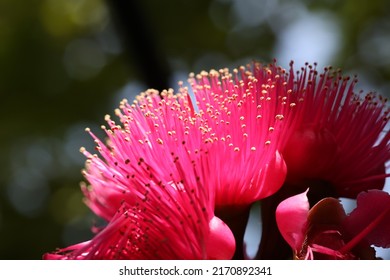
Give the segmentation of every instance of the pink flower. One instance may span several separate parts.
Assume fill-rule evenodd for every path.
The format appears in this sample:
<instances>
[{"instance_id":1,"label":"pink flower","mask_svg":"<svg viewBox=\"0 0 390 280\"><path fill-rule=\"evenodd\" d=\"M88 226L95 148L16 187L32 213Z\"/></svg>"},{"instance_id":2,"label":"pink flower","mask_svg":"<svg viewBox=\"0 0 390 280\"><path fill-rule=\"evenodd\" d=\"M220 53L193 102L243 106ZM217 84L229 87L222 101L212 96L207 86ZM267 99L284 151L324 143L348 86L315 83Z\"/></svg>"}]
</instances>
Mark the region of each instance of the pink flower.
<instances>
[{"instance_id":1,"label":"pink flower","mask_svg":"<svg viewBox=\"0 0 390 280\"><path fill-rule=\"evenodd\" d=\"M326 68L321 72L317 71L316 66L307 65L295 73L292 62L288 71L274 64L268 65L257 65L253 71L259 87L272 81L273 87L269 88L275 98L282 99L291 104L296 104L295 109L285 116L282 136L278 143L278 149L285 161L287 168L287 178L278 192L262 201L261 207L263 223L263 231L258 258L270 259L279 258L284 259L289 253L289 249L278 232L275 219L275 209L280 202L291 196L302 192L310 186L309 197L310 206L326 197L343 197L356 198L357 194L365 190L383 188L385 180L389 175L386 170L390 157L390 133L385 128L389 125L388 108L385 99L372 93L365 94L353 92L358 80L342 76L341 72ZM276 246L280 247L278 251L272 249Z\"/></svg>"},{"instance_id":2,"label":"pink flower","mask_svg":"<svg viewBox=\"0 0 390 280\"><path fill-rule=\"evenodd\" d=\"M91 186L83 186L87 205L98 215L107 220L108 224L92 240L44 255L45 259L230 259L235 251L235 241L231 231L223 222L214 215L214 206L215 188L209 187L207 179L210 170L202 162L207 161L208 153L200 148L204 135L208 134L200 118L195 116L186 96L175 96L170 92L164 92L162 101L157 92L151 90L137 99L139 100L130 106L125 99L116 113L123 126L118 126L107 115L108 129L104 127L108 138L108 145L104 144L91 132L102 158L91 154L84 149L81 150L88 158L84 174Z\"/></svg>"},{"instance_id":3,"label":"pink flower","mask_svg":"<svg viewBox=\"0 0 390 280\"><path fill-rule=\"evenodd\" d=\"M271 98L271 94L261 93L259 89L253 86L255 79L244 67L232 77L227 70L204 72L196 77L191 76L190 80L197 103L193 106L188 88L181 86L179 95L174 95L172 91L163 92L162 101L156 91L150 91L138 97L137 101L131 105L124 100L116 112L123 126L119 126L108 116L105 117L110 129L103 127L108 137L107 146L90 132L96 143L102 159L82 149L82 151L88 158L85 176L90 183L90 187L83 186L88 205L99 215L108 220L114 215L122 200L132 204L134 199L133 183L146 184L151 177L161 180L181 181L184 172L175 169L177 159L185 162L184 171L195 165L199 168L197 177L204 176L202 181L203 187L213 189L216 207L233 206L249 207L251 203L275 193L283 184L286 174L286 169L284 161L277 149L284 117L293 107L283 101Z\"/></svg>"},{"instance_id":4,"label":"pink flower","mask_svg":"<svg viewBox=\"0 0 390 280\"><path fill-rule=\"evenodd\" d=\"M280 150L286 162L288 170L287 183L299 185L304 188L323 182L327 184L334 196L354 198L363 190L383 188L385 178L390 175L386 172L386 165L390 159L390 134L385 128L389 120L388 114L389 110L386 104L386 99L371 93L366 94L353 92L357 82L356 78L343 77L341 71L334 71L330 68L326 68L320 74L315 67L307 65L294 75L292 62L288 77L284 78L290 91L290 99L294 102L301 103L293 113L288 116L296 120L291 127L290 135ZM272 71L278 73L276 66L272 66Z\"/></svg>"},{"instance_id":5,"label":"pink flower","mask_svg":"<svg viewBox=\"0 0 390 280\"><path fill-rule=\"evenodd\" d=\"M390 195L385 192L377 190L372 190L359 194L357 201L357 207L347 217L342 206L339 201L333 198L325 198L319 202L309 210L309 204L306 196L307 191L289 198L280 203L276 211L276 218L278 227L283 237L293 250L294 258L299 259L375 259L375 250L369 246L374 245L390 249Z\"/></svg>"},{"instance_id":6,"label":"pink flower","mask_svg":"<svg viewBox=\"0 0 390 280\"><path fill-rule=\"evenodd\" d=\"M232 76L227 70L203 72L195 78L191 75L190 80L196 103L192 101L187 87L181 86L179 94L175 95L172 90L160 93L150 90L140 95L131 106L125 99L115 113L122 125L118 125L107 115L108 128L102 126L108 138L106 145L88 129L95 142L100 156L91 154L82 147L81 151L88 159L83 173L90 185L82 184L86 203L96 214L107 221L108 225L89 242L76 245L45 256L49 258L187 258L193 259L206 258L230 258L236 244L230 229L213 214L216 206L218 214L229 220L229 214L247 212L251 203L275 193L283 184L286 174L284 161L277 149L283 118L295 106L287 104L284 100L273 99L271 95L254 86L256 79L243 67ZM241 247L246 221L244 216L239 229L233 228ZM160 252L153 255L150 250ZM160 230L149 230L153 227Z\"/></svg>"},{"instance_id":7,"label":"pink flower","mask_svg":"<svg viewBox=\"0 0 390 280\"><path fill-rule=\"evenodd\" d=\"M241 206L246 207L252 203L275 193L285 181L286 169L284 161L278 150L278 144L281 140L284 126L289 125L283 120L292 111L295 104L291 104L274 96L273 91L274 81L270 80L260 84L252 70L256 67L255 63L246 68L242 66L230 73L228 69L224 69L217 71L203 72L197 75L191 75L189 81L196 99L196 103L200 116L210 129L210 138L206 139L207 149L212 154L209 163L211 172L208 177L209 184L216 188L216 207Z\"/></svg>"}]
</instances>

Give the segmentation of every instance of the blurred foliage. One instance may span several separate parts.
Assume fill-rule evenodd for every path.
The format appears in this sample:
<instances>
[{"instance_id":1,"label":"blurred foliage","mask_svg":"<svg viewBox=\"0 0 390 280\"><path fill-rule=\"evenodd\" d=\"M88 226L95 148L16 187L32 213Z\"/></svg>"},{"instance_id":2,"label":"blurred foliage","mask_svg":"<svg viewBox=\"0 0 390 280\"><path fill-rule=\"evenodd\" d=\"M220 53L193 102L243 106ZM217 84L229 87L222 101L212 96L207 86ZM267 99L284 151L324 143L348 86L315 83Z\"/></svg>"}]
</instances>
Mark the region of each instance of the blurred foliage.
<instances>
[{"instance_id":1,"label":"blurred foliage","mask_svg":"<svg viewBox=\"0 0 390 280\"><path fill-rule=\"evenodd\" d=\"M320 1L254 0L204 0L198 1L182 0L160 1L155 0L133 1L139 4L118 13L117 5L124 5L124 0L0 0L0 155L0 259L40 259L44 252L89 238L93 216L82 202L82 196L78 185L82 178L80 171L83 167L84 157L77 152L80 145L93 149L93 143L83 129L88 125L98 132L105 113L111 113L118 100L126 94L130 98L139 92L122 92L126 89L154 87L159 84L148 77L163 77L165 84L175 87L171 80L186 72L197 72L204 69L233 66L255 59L269 61L274 58L281 33L304 14L328 13L334 18L341 36L336 53L325 62L357 74L371 87L386 95L390 88L390 54L387 49L390 44L390 3L385 0L324 0ZM313 48L327 48L327 44L307 46ZM309 39L315 34L301 34ZM129 19L139 20L126 25ZM291 46L298 42L290 41Z\"/></svg>"}]
</instances>

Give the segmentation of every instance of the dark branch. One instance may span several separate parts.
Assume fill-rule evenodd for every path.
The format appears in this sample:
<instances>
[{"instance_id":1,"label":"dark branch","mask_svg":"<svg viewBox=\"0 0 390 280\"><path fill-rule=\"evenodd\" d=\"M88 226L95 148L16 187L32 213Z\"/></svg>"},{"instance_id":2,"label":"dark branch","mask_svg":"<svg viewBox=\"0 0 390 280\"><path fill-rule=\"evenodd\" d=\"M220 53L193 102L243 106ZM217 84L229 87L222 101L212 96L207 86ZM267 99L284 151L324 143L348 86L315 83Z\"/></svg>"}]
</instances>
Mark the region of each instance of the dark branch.
<instances>
[{"instance_id":1,"label":"dark branch","mask_svg":"<svg viewBox=\"0 0 390 280\"><path fill-rule=\"evenodd\" d=\"M112 18L125 49L129 57L129 63L134 63L139 72L141 79L146 83L148 87L159 90L168 89L169 87L170 69L166 57L163 52L155 35L148 19L147 14L142 5L142 1L124 0L106 0L111 12Z\"/></svg>"}]
</instances>

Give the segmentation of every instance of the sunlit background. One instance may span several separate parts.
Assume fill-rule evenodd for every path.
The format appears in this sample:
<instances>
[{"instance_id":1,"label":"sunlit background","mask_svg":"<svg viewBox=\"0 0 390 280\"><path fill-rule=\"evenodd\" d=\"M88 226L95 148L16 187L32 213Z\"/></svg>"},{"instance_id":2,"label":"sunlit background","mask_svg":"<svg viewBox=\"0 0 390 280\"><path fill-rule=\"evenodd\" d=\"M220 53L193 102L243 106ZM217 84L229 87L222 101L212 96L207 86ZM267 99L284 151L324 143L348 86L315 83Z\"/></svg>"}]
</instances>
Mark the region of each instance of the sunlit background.
<instances>
[{"instance_id":1,"label":"sunlit background","mask_svg":"<svg viewBox=\"0 0 390 280\"><path fill-rule=\"evenodd\" d=\"M94 217L83 203L79 183L83 178L81 174L85 159L78 151L82 145L92 150L94 144L84 130L88 126L99 135L105 113L111 113L122 98L132 99L136 94L151 87L159 89L170 87L177 88L177 81L186 79L188 73L223 67L234 67L256 60L271 62L275 57L282 66L287 67L290 60L294 60L297 67L306 62L316 62L323 67L331 64L359 77L359 89L376 91L390 96L390 1L382 0L314 0L172 0L168 1L148 0L139 1L117 0L0 0L0 231L0 259L40 259L43 253L90 238Z\"/></svg>"}]
</instances>

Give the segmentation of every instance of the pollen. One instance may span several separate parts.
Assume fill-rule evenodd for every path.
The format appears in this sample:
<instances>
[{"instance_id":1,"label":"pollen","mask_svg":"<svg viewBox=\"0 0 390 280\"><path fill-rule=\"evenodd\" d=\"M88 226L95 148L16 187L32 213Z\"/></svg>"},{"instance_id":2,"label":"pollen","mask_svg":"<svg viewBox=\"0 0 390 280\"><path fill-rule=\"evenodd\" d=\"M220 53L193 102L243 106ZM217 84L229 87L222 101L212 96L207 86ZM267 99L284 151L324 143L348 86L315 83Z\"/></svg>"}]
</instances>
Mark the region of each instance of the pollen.
<instances>
[{"instance_id":1,"label":"pollen","mask_svg":"<svg viewBox=\"0 0 390 280\"><path fill-rule=\"evenodd\" d=\"M279 114L275 116L275 119L279 120L283 120L284 118L284 116L280 114Z\"/></svg>"}]
</instances>

